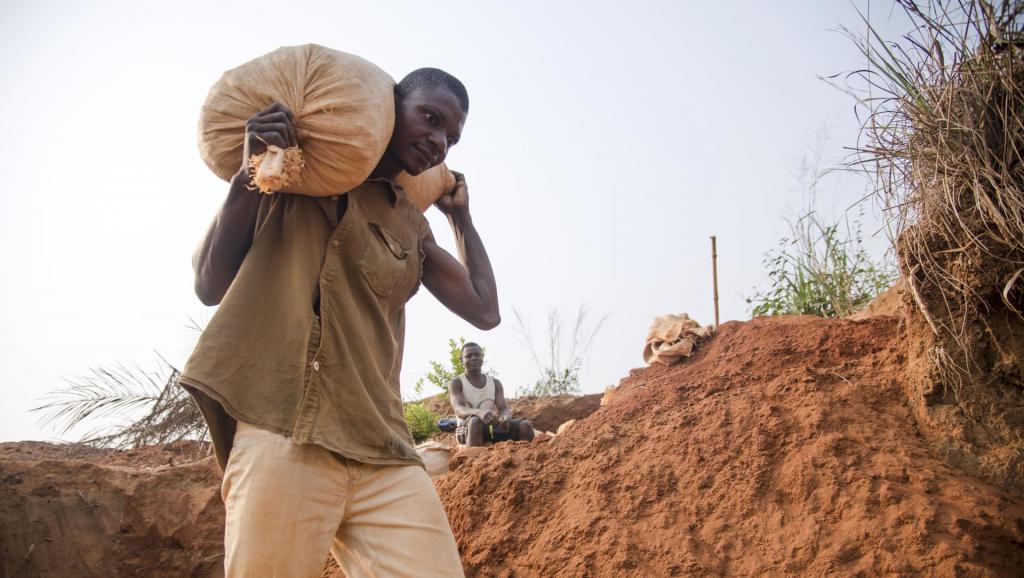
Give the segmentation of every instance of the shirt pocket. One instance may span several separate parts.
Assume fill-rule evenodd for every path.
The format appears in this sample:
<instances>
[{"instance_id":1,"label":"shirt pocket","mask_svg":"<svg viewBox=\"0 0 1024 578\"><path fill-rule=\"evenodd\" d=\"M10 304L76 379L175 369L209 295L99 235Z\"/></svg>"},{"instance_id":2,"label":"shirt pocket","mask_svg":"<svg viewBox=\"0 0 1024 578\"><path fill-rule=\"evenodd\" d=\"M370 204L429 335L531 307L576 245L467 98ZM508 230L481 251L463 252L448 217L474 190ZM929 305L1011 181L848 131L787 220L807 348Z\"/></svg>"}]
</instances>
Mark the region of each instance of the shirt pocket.
<instances>
[{"instance_id":1,"label":"shirt pocket","mask_svg":"<svg viewBox=\"0 0 1024 578\"><path fill-rule=\"evenodd\" d=\"M377 294L383 297L390 297L395 293L395 289L406 275L411 264L410 251L391 233L378 222L369 221L370 233L359 263L360 270L371 289Z\"/></svg>"}]
</instances>

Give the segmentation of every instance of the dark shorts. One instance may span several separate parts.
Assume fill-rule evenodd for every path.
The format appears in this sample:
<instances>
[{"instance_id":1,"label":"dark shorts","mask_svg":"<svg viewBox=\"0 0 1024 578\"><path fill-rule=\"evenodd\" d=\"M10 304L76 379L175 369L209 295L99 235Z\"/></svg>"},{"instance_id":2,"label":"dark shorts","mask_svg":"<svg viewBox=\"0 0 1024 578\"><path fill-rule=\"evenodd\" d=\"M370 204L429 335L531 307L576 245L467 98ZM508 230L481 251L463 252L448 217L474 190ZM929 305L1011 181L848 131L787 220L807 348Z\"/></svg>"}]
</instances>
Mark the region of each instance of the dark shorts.
<instances>
[{"instance_id":1,"label":"dark shorts","mask_svg":"<svg viewBox=\"0 0 1024 578\"><path fill-rule=\"evenodd\" d=\"M506 441L519 441L519 436L520 424L526 421L522 419L512 419L509 427L507 431L498 431L495 426L484 425L484 443L496 443ZM468 431L468 420L465 426L457 428L456 435L459 444L465 445L467 443Z\"/></svg>"}]
</instances>

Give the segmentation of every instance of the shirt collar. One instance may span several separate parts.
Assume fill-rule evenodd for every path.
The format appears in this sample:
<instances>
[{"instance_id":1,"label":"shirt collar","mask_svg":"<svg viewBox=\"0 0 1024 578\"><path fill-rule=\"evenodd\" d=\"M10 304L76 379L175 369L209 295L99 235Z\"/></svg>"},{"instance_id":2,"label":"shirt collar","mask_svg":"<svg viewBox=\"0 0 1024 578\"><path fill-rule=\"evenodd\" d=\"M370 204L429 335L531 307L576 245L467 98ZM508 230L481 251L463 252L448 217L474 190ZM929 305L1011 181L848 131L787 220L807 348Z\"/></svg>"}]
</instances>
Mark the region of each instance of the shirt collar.
<instances>
[{"instance_id":1,"label":"shirt collar","mask_svg":"<svg viewBox=\"0 0 1024 578\"><path fill-rule=\"evenodd\" d=\"M403 187L393 180L383 177L374 177L368 179L354 189L342 194L347 194L359 189L369 184L381 184L383 190L387 195L392 207L396 207L401 199L409 197L407 193ZM336 210L339 195L316 198L325 215L332 227L338 225Z\"/></svg>"},{"instance_id":2,"label":"shirt collar","mask_svg":"<svg viewBox=\"0 0 1024 578\"><path fill-rule=\"evenodd\" d=\"M372 177L363 182L365 183L381 183L386 185L386 189L389 194L389 198L393 207L397 205L402 198L407 198L407 193L404 188L395 181L391 179L383 177Z\"/></svg>"}]
</instances>

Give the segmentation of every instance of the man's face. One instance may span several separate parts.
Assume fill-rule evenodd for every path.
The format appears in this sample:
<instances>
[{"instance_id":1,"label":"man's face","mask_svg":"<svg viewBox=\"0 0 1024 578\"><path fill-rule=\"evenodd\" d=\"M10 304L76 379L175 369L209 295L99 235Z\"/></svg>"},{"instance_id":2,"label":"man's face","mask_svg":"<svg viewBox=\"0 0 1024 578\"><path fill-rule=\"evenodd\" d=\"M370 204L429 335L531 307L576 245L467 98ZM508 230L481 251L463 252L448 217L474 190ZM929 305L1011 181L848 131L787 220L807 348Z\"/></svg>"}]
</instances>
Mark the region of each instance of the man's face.
<instances>
[{"instance_id":1,"label":"man's face","mask_svg":"<svg viewBox=\"0 0 1024 578\"><path fill-rule=\"evenodd\" d=\"M463 364L467 371L478 371L482 368L484 357L482 349L476 346L469 346L464 349L462 353L462 358Z\"/></svg>"},{"instance_id":2,"label":"man's face","mask_svg":"<svg viewBox=\"0 0 1024 578\"><path fill-rule=\"evenodd\" d=\"M397 107L394 131L388 149L407 173L414 176L444 161L449 150L460 138L466 116L456 96L445 87L417 88L402 98Z\"/></svg>"}]
</instances>

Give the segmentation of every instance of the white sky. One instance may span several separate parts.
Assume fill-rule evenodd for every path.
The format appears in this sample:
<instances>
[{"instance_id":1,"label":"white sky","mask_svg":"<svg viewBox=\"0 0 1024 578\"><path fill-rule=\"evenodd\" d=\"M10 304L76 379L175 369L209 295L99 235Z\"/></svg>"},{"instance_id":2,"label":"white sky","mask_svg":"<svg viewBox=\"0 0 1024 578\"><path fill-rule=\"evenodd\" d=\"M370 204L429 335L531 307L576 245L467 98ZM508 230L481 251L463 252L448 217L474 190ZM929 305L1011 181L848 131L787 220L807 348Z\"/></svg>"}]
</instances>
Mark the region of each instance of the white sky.
<instances>
[{"instance_id":1,"label":"white sky","mask_svg":"<svg viewBox=\"0 0 1024 578\"><path fill-rule=\"evenodd\" d=\"M445 310L423 289L409 305L403 389L407 396L432 359L445 359L447 338L463 336L486 346L490 362L510 391L534 381L539 373L514 333L514 307L529 317L542 348L546 311L557 307L570 317L581 303L608 320L596 338L584 378L584 391L600 391L640 365L645 329L656 314L687 312L703 323L713 322L709 235L718 235L721 320L749 318L745 299L764 278L761 257L786 233L783 218L802 203L796 169L824 126L832 138L825 157L839 159L857 139L853 99L816 78L861 68L864 61L836 26L862 27L853 4L844 0L792 2L533 2L193 2L38 2L3 0L0 7L0 99L4 193L0 193L0 346L1 441L54 438L29 412L48 391L65 386L63 378L121 362L157 369L157 352L181 367L195 338L184 324L211 314L193 295L190 255L228 190L198 158L195 130L200 104L221 72L279 46L314 42L361 55L398 77L419 66L440 66L464 80L472 104L462 141L449 156L448 165L467 174L472 211L495 268L505 323L491 332L480 332ZM843 210L863 194L867 186L855 178L829 179L818 195L823 209ZM440 243L452 248L447 222L433 209L429 215ZM889 3L874 2L872 19L888 28Z\"/></svg>"}]
</instances>

